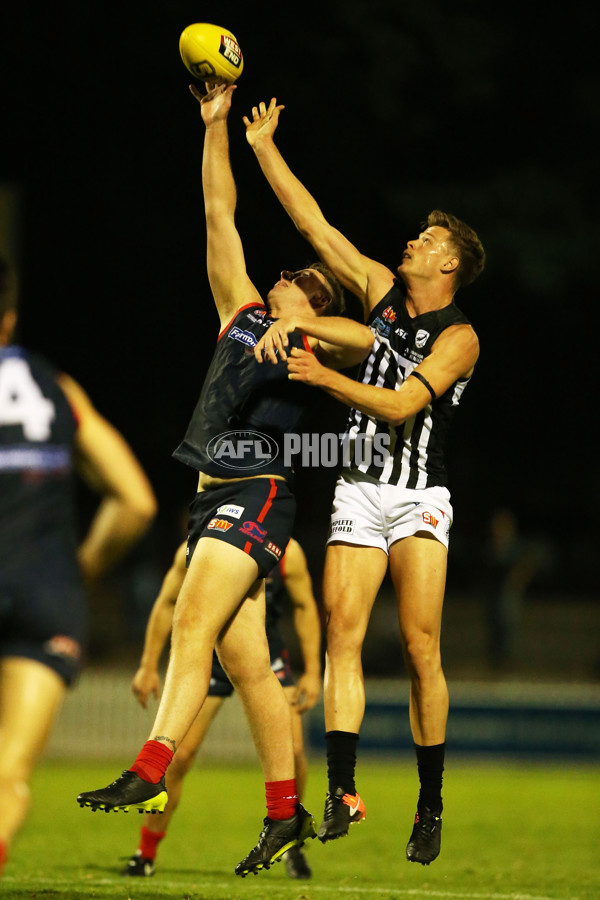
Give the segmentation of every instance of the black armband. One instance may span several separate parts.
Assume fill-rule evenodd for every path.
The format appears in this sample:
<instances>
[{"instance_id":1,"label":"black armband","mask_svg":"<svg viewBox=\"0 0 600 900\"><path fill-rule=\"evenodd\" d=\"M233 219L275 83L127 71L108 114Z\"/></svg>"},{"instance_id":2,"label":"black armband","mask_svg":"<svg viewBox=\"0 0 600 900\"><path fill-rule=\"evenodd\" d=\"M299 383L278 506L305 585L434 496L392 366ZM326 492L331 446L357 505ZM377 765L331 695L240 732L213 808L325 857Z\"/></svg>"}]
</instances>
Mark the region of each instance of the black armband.
<instances>
[{"instance_id":1,"label":"black armband","mask_svg":"<svg viewBox=\"0 0 600 900\"><path fill-rule=\"evenodd\" d=\"M433 401L437 400L436 394L432 387L425 377L421 373L417 371L413 371L409 377L415 377L427 388L431 395Z\"/></svg>"}]
</instances>

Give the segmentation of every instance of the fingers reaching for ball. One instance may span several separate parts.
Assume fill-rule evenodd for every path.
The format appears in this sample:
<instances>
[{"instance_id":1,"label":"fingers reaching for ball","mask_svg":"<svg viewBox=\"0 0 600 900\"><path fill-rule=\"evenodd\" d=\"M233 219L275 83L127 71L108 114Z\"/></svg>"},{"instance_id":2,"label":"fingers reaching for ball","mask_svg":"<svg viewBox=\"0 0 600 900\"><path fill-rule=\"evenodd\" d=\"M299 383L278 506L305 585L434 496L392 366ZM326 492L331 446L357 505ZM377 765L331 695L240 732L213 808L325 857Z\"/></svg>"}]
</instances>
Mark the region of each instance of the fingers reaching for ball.
<instances>
[{"instance_id":1,"label":"fingers reaching for ball","mask_svg":"<svg viewBox=\"0 0 600 900\"><path fill-rule=\"evenodd\" d=\"M252 120L247 116L243 116L243 121L246 127L246 135L249 145L254 146L261 139L268 137L272 137L277 127L280 113L285 107L283 104L277 105L277 99L273 97L268 106L262 101L256 106L252 107Z\"/></svg>"}]
</instances>

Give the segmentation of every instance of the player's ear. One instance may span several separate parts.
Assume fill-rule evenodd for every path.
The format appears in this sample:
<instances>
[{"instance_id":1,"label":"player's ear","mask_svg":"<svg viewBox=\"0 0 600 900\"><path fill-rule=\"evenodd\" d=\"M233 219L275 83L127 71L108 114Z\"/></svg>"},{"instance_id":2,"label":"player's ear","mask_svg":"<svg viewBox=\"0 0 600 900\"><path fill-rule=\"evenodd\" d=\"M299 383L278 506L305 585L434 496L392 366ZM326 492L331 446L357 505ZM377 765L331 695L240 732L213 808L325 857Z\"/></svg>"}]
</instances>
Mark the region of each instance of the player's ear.
<instances>
[{"instance_id":1,"label":"player's ear","mask_svg":"<svg viewBox=\"0 0 600 900\"><path fill-rule=\"evenodd\" d=\"M448 257L442 265L442 271L446 274L450 274L455 273L458 269L460 261L457 256Z\"/></svg>"},{"instance_id":2,"label":"player's ear","mask_svg":"<svg viewBox=\"0 0 600 900\"><path fill-rule=\"evenodd\" d=\"M332 298L326 294L321 294L323 295L318 295L312 298L310 302L314 310L320 315L330 303Z\"/></svg>"}]
</instances>

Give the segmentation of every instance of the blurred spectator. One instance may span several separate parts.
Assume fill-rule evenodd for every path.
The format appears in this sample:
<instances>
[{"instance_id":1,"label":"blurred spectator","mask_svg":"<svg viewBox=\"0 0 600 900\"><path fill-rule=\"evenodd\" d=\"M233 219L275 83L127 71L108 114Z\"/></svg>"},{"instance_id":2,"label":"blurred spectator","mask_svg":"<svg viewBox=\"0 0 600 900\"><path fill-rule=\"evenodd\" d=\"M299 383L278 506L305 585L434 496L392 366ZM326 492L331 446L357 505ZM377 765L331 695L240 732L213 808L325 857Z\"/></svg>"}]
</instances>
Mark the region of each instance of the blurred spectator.
<instances>
[{"instance_id":1,"label":"blurred spectator","mask_svg":"<svg viewBox=\"0 0 600 900\"><path fill-rule=\"evenodd\" d=\"M521 535L515 514L508 508L501 507L494 510L490 519L486 543L483 552L483 572L481 582L482 595L485 599L487 643L487 655L490 666L496 671L511 667L518 659L524 597L542 561L538 547Z\"/></svg>"}]
</instances>

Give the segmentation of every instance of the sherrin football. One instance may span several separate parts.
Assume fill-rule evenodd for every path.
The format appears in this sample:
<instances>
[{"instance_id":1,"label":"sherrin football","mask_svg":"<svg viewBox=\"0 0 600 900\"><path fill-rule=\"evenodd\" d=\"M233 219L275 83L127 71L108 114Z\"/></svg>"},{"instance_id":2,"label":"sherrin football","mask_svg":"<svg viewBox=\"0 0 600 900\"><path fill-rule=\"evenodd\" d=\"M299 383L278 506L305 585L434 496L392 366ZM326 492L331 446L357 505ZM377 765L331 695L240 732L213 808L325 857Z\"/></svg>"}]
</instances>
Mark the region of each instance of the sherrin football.
<instances>
[{"instance_id":1,"label":"sherrin football","mask_svg":"<svg viewBox=\"0 0 600 900\"><path fill-rule=\"evenodd\" d=\"M243 57L238 43L235 37L229 30L213 24L205 23L195 23L186 27L180 35L179 47L182 60L189 72L199 80L217 83L225 82L234 83L243 71Z\"/></svg>"}]
</instances>

